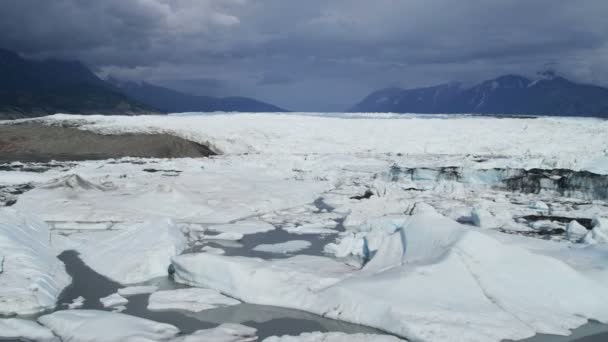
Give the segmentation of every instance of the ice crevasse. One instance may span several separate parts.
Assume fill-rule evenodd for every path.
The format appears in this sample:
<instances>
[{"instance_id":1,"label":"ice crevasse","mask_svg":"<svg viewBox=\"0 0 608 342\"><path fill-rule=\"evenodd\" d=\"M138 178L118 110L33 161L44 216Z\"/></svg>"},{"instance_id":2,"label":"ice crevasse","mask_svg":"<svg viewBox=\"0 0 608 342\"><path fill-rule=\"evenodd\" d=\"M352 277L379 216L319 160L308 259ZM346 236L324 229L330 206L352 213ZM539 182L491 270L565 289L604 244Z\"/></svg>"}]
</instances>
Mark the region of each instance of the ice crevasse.
<instances>
[{"instance_id":1,"label":"ice crevasse","mask_svg":"<svg viewBox=\"0 0 608 342\"><path fill-rule=\"evenodd\" d=\"M505 339L520 339L539 333L568 334L569 330L583 324L589 319L608 322L608 307L601 304L608 302L607 285L590 278L558 259L534 253L520 246L504 243L483 232L465 227L432 211L423 211L396 225L395 220L379 221L373 227L365 227L369 234L375 234L372 244L362 243L349 245L370 248L371 259L362 269L333 258L301 255L286 259L272 260L216 255L207 253L182 255L173 258L176 281L194 286L209 287L249 303L278 306L303 310L327 317L370 326L416 341L499 341Z\"/></svg>"}]
</instances>

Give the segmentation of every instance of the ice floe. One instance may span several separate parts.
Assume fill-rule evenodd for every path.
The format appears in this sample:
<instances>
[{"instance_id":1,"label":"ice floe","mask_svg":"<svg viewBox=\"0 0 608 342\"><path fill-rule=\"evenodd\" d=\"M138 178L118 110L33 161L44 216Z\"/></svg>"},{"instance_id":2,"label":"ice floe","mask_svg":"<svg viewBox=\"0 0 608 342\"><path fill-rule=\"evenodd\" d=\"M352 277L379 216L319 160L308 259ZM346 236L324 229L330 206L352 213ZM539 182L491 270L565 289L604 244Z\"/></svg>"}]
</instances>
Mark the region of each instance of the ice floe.
<instances>
[{"instance_id":1,"label":"ice floe","mask_svg":"<svg viewBox=\"0 0 608 342\"><path fill-rule=\"evenodd\" d=\"M65 311L59 311L39 317L38 321L49 329L63 341L96 342L135 341L169 341L178 335L179 329L172 325L153 321L119 313L93 310L67 310Z\"/></svg>"},{"instance_id":2,"label":"ice floe","mask_svg":"<svg viewBox=\"0 0 608 342\"><path fill-rule=\"evenodd\" d=\"M271 253L286 254L297 252L308 248L312 245L310 242L305 240L292 240L286 242L274 244L261 244L254 247L253 250L256 251Z\"/></svg>"},{"instance_id":3,"label":"ice floe","mask_svg":"<svg viewBox=\"0 0 608 342\"><path fill-rule=\"evenodd\" d=\"M123 297L117 293L114 293L99 299L99 300L105 308L113 308L123 306L128 303L128 299Z\"/></svg>"},{"instance_id":4,"label":"ice floe","mask_svg":"<svg viewBox=\"0 0 608 342\"><path fill-rule=\"evenodd\" d=\"M181 289L153 292L149 298L148 309L153 311L174 310L183 310L187 311L198 312L215 308L240 304L240 301L224 296L216 290L199 288Z\"/></svg>"},{"instance_id":5,"label":"ice floe","mask_svg":"<svg viewBox=\"0 0 608 342\"><path fill-rule=\"evenodd\" d=\"M69 309L77 309L81 308L84 304L85 300L85 298L81 296L79 296L73 300L72 303L69 303L68 306Z\"/></svg>"}]
</instances>

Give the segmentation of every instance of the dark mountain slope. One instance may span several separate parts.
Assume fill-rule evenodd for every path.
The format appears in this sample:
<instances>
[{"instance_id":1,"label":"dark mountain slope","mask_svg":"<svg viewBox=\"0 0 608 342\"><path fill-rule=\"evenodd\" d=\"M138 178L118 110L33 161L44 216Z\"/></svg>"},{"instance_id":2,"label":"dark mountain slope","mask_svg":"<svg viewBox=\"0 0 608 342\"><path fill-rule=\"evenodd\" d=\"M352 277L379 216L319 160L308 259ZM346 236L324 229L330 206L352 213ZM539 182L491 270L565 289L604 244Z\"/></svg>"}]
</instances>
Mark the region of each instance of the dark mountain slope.
<instances>
[{"instance_id":1,"label":"dark mountain slope","mask_svg":"<svg viewBox=\"0 0 608 342\"><path fill-rule=\"evenodd\" d=\"M47 60L43 61L28 60L11 51L0 49L0 118L33 117L57 113L106 114L138 114L155 112L153 109L127 97L116 88L100 79L81 63L76 61Z\"/></svg>"},{"instance_id":2,"label":"dark mountain slope","mask_svg":"<svg viewBox=\"0 0 608 342\"><path fill-rule=\"evenodd\" d=\"M270 104L244 97L230 97L220 98L205 96L196 96L143 82L122 81L110 78L108 81L114 85L127 95L141 102L165 112L212 112L216 111L237 112L284 112L286 110Z\"/></svg>"}]
</instances>

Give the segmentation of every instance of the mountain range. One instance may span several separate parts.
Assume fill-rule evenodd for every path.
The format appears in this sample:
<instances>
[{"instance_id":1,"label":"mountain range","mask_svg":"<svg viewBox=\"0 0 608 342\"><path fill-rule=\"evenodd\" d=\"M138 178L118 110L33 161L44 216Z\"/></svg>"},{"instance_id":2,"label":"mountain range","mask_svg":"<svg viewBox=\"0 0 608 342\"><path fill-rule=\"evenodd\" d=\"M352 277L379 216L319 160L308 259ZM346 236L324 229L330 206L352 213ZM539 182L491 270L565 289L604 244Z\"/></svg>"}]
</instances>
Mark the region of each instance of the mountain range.
<instances>
[{"instance_id":1,"label":"mountain range","mask_svg":"<svg viewBox=\"0 0 608 342\"><path fill-rule=\"evenodd\" d=\"M206 96L201 96L193 95L154 85L146 82L123 81L109 77L108 82L112 84L119 89L125 94L134 99L149 106L165 112L213 112L217 111L232 112L285 112L286 110L270 104L253 99L244 97L226 97L222 98Z\"/></svg>"},{"instance_id":2,"label":"mountain range","mask_svg":"<svg viewBox=\"0 0 608 342\"><path fill-rule=\"evenodd\" d=\"M285 110L269 104L245 97L233 97L219 98L191 95L146 83L126 82L113 79L105 81L96 75L81 62L52 59L42 60L27 59L10 50L0 49L0 119L11 119L42 116L57 113L123 115L152 114L191 111L209 112L214 111L273 112Z\"/></svg>"},{"instance_id":3,"label":"mountain range","mask_svg":"<svg viewBox=\"0 0 608 342\"><path fill-rule=\"evenodd\" d=\"M0 118L13 118L41 116L55 113L116 114L120 113L131 114L154 113L154 109L134 100L123 94L119 90L100 79L84 65L77 61L66 61L50 59L41 61L24 59L14 52L0 49Z\"/></svg>"},{"instance_id":4,"label":"mountain range","mask_svg":"<svg viewBox=\"0 0 608 342\"><path fill-rule=\"evenodd\" d=\"M350 110L352 112L432 113L450 114L454 113L526 115L585 116L608 117L608 89L598 86L576 83L553 74L549 74L542 78L534 80L515 75L507 75L482 82L471 87L465 87L460 83L450 83L429 87L409 89L389 88L373 92Z\"/></svg>"}]
</instances>

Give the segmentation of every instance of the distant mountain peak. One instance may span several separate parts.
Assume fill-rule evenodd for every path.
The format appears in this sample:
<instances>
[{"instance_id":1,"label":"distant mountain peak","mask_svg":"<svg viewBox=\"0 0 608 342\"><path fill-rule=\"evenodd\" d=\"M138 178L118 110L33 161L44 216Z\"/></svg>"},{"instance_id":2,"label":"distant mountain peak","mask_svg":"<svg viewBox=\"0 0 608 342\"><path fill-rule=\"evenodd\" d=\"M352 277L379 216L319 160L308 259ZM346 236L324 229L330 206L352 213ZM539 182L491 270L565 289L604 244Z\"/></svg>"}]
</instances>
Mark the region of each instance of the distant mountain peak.
<instances>
[{"instance_id":1,"label":"distant mountain peak","mask_svg":"<svg viewBox=\"0 0 608 342\"><path fill-rule=\"evenodd\" d=\"M509 74L490 79L469 87L451 87L444 85L410 89L393 88L372 93L350 110L357 112L433 113L455 113L525 115L597 116L602 117L608 117L608 89L600 87L575 83L552 72L548 72L538 79L534 80L518 75Z\"/></svg>"}]
</instances>

